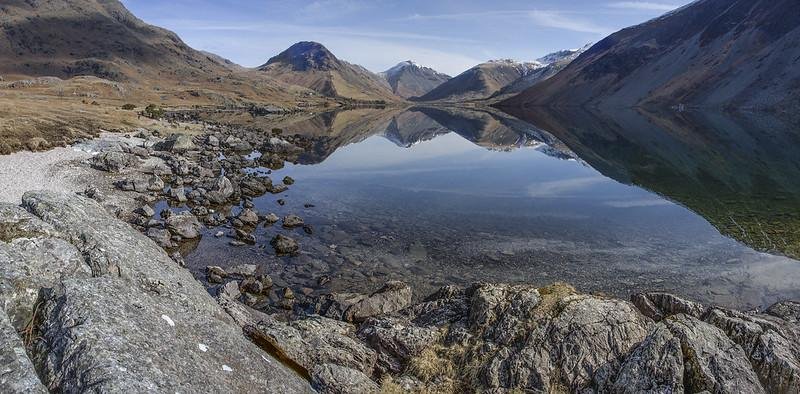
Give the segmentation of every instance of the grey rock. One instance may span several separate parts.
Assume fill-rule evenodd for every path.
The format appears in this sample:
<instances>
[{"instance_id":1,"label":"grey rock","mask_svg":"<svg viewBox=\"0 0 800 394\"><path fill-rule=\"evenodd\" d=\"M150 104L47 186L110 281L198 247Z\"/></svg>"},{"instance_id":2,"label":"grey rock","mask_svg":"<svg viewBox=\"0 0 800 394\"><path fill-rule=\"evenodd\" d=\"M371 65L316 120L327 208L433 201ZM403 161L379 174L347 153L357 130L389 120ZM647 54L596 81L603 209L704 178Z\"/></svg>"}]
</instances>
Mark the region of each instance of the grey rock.
<instances>
[{"instance_id":1,"label":"grey rock","mask_svg":"<svg viewBox=\"0 0 800 394\"><path fill-rule=\"evenodd\" d=\"M220 205L225 203L234 195L235 191L231 182L227 177L221 176L214 181L206 194L206 198L214 204Z\"/></svg>"},{"instance_id":2,"label":"grey rock","mask_svg":"<svg viewBox=\"0 0 800 394\"><path fill-rule=\"evenodd\" d=\"M293 239L284 235L278 234L272 239L270 243L278 255L292 255L298 253L299 249L299 244Z\"/></svg>"},{"instance_id":3,"label":"grey rock","mask_svg":"<svg viewBox=\"0 0 800 394\"><path fill-rule=\"evenodd\" d=\"M698 303L687 300L672 294L660 292L651 292L632 295L631 300L644 315L653 319L659 321L665 317L681 313L689 315L699 319L706 312L707 308Z\"/></svg>"},{"instance_id":4,"label":"grey rock","mask_svg":"<svg viewBox=\"0 0 800 394\"><path fill-rule=\"evenodd\" d=\"M46 223L19 206L5 203L0 203L0 241L9 242L17 238L23 238L46 237L58 236L59 232L52 226Z\"/></svg>"},{"instance_id":5,"label":"grey rock","mask_svg":"<svg viewBox=\"0 0 800 394\"><path fill-rule=\"evenodd\" d=\"M173 152L174 153L178 153L196 149L192 136L184 134L172 134L165 140L155 145L154 147L156 150Z\"/></svg>"},{"instance_id":6,"label":"grey rock","mask_svg":"<svg viewBox=\"0 0 800 394\"><path fill-rule=\"evenodd\" d=\"M376 353L354 337L355 327L347 323L318 316L313 316L289 322L282 322L270 316L247 307L226 296L220 296L218 301L250 337L266 341L280 350L281 355L290 360L293 365L310 375L315 366L329 364L350 368L368 376L372 373L376 359Z\"/></svg>"},{"instance_id":7,"label":"grey rock","mask_svg":"<svg viewBox=\"0 0 800 394\"><path fill-rule=\"evenodd\" d=\"M311 381L312 385L318 392L327 394L376 393L380 393L380 387L365 374L357 370L333 364L322 364L314 367L311 372Z\"/></svg>"},{"instance_id":8,"label":"grey rock","mask_svg":"<svg viewBox=\"0 0 800 394\"><path fill-rule=\"evenodd\" d=\"M402 372L405 366L410 360L435 344L442 338L443 332L437 327L420 327L413 324L405 318L401 317L386 316L375 319L369 319L359 327L358 336L372 348L377 350L379 371L383 374L389 373L396 374Z\"/></svg>"},{"instance_id":9,"label":"grey rock","mask_svg":"<svg viewBox=\"0 0 800 394\"><path fill-rule=\"evenodd\" d=\"M89 160L91 166L96 169L108 172L119 172L125 169L138 166L139 160L135 155L128 153L113 151L100 153Z\"/></svg>"},{"instance_id":10,"label":"grey rock","mask_svg":"<svg viewBox=\"0 0 800 394\"><path fill-rule=\"evenodd\" d=\"M135 213L144 216L148 218L153 217L155 214L155 210L154 212L153 208L148 205L143 205L143 206L135 210Z\"/></svg>"},{"instance_id":11,"label":"grey rock","mask_svg":"<svg viewBox=\"0 0 800 394\"><path fill-rule=\"evenodd\" d=\"M73 277L91 277L91 271L88 265L84 263L80 252L66 241L55 238L36 238L18 238L8 243L0 242L0 299L3 308L8 314L15 327L20 330L30 322L40 289L54 287L61 279Z\"/></svg>"},{"instance_id":12,"label":"grey rock","mask_svg":"<svg viewBox=\"0 0 800 394\"><path fill-rule=\"evenodd\" d=\"M774 304L767 309L766 313L779 318L796 325L800 325L800 302L786 300Z\"/></svg>"},{"instance_id":13,"label":"grey rock","mask_svg":"<svg viewBox=\"0 0 800 394\"><path fill-rule=\"evenodd\" d=\"M683 350L684 364L684 387L691 392L699 392L705 390L714 393L761 393L765 392L751 366L747 356L741 347L728 338L725 333L716 327L685 314L679 314L662 320L666 326L675 337L679 339Z\"/></svg>"},{"instance_id":14,"label":"grey rock","mask_svg":"<svg viewBox=\"0 0 800 394\"><path fill-rule=\"evenodd\" d=\"M616 393L684 393L683 381L684 371L683 356L680 339L674 336L664 324L660 323L654 328L643 342L627 356L613 384L612 391Z\"/></svg>"},{"instance_id":15,"label":"grey rock","mask_svg":"<svg viewBox=\"0 0 800 394\"><path fill-rule=\"evenodd\" d=\"M224 279L228 276L227 272L222 268L217 266L207 266L206 271L207 279L209 283L222 283Z\"/></svg>"},{"instance_id":16,"label":"grey rock","mask_svg":"<svg viewBox=\"0 0 800 394\"><path fill-rule=\"evenodd\" d=\"M174 246L171 238L171 234L168 230L152 227L147 229L146 236L156 242L161 248L170 248Z\"/></svg>"},{"instance_id":17,"label":"grey rock","mask_svg":"<svg viewBox=\"0 0 800 394\"><path fill-rule=\"evenodd\" d=\"M169 189L168 194L170 198L176 201L181 202L185 202L189 200L186 196L185 192L185 188L183 186L179 186L177 187L173 187Z\"/></svg>"},{"instance_id":18,"label":"grey rock","mask_svg":"<svg viewBox=\"0 0 800 394\"><path fill-rule=\"evenodd\" d=\"M240 221L246 226L254 226L258 224L259 218L258 214L254 210L249 208L245 208L235 217Z\"/></svg>"},{"instance_id":19,"label":"grey rock","mask_svg":"<svg viewBox=\"0 0 800 394\"><path fill-rule=\"evenodd\" d=\"M65 392L80 392L89 390L101 392L247 392L256 387L275 392L312 392L305 381L244 339L239 328L224 321L199 315L190 301L162 296L153 292L144 292L121 279L110 277L82 280L67 280L47 298L44 310L45 322L41 329L44 340L40 342L39 352L45 360L44 371L50 390Z\"/></svg>"},{"instance_id":20,"label":"grey rock","mask_svg":"<svg viewBox=\"0 0 800 394\"><path fill-rule=\"evenodd\" d=\"M370 317L398 311L411 305L412 293L411 287L401 281L389 281L380 289L368 297L357 302L346 310L345 317L348 321L361 322Z\"/></svg>"},{"instance_id":21,"label":"grey rock","mask_svg":"<svg viewBox=\"0 0 800 394\"><path fill-rule=\"evenodd\" d=\"M24 345L21 339L17 334L17 330L12 326L4 311L0 308L0 392L12 394L33 393L47 393L48 391L39 379L32 363L28 356Z\"/></svg>"},{"instance_id":22,"label":"grey rock","mask_svg":"<svg viewBox=\"0 0 800 394\"><path fill-rule=\"evenodd\" d=\"M283 219L283 226L287 228L291 228L303 226L304 222L303 219L296 215L291 214L286 216Z\"/></svg>"},{"instance_id":23,"label":"grey rock","mask_svg":"<svg viewBox=\"0 0 800 394\"><path fill-rule=\"evenodd\" d=\"M276 214L272 213L271 213L266 216L265 217L265 222L269 224L273 224L279 221L280 219Z\"/></svg>"},{"instance_id":24,"label":"grey rock","mask_svg":"<svg viewBox=\"0 0 800 394\"><path fill-rule=\"evenodd\" d=\"M706 317L705 321L719 328L733 341L742 347L759 379L765 389L769 392L778 392L783 393L800 392L800 333L786 320L776 319L768 315L749 315L720 308L713 308Z\"/></svg>"},{"instance_id":25,"label":"grey rock","mask_svg":"<svg viewBox=\"0 0 800 394\"><path fill-rule=\"evenodd\" d=\"M150 392L199 391L247 391L256 386L279 392L310 392L310 385L243 337L240 329L187 270L181 268L161 249L148 238L110 215L95 201L76 195L47 192L28 192L23 197L23 204L35 215L52 226L79 251L92 270L93 278L64 279L43 297L39 328L42 338L37 344L36 353L43 365L42 381L53 391L76 392L91 390L119 392L144 391Z\"/></svg>"},{"instance_id":26,"label":"grey rock","mask_svg":"<svg viewBox=\"0 0 800 394\"><path fill-rule=\"evenodd\" d=\"M254 276L258 268L258 266L254 264L242 264L234 267L230 267L226 270L227 274L244 278L245 277L250 277Z\"/></svg>"},{"instance_id":27,"label":"grey rock","mask_svg":"<svg viewBox=\"0 0 800 394\"><path fill-rule=\"evenodd\" d=\"M168 230L173 234L185 239L192 239L200 237L200 233L202 226L197 218L189 212L182 212L177 214L172 215L165 220L165 224Z\"/></svg>"}]
</instances>

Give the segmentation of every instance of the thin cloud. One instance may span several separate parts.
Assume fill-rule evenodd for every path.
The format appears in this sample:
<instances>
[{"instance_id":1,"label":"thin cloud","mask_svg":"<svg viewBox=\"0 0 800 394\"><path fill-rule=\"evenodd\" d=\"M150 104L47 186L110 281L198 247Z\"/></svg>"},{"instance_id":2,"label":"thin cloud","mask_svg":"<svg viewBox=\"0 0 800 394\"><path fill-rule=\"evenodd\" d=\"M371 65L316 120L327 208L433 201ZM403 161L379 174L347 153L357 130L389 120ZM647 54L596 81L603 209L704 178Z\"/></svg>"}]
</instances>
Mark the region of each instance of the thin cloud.
<instances>
[{"instance_id":1,"label":"thin cloud","mask_svg":"<svg viewBox=\"0 0 800 394\"><path fill-rule=\"evenodd\" d=\"M610 33L611 29L597 25L591 22L577 18L570 17L558 12L548 11L531 11L527 14L531 20L539 26L563 30L585 33L589 33L601 35L606 35Z\"/></svg>"},{"instance_id":2,"label":"thin cloud","mask_svg":"<svg viewBox=\"0 0 800 394\"><path fill-rule=\"evenodd\" d=\"M217 24L202 20L162 20L157 22L176 29L202 31L239 31L269 33L279 33L296 32L303 35L324 34L361 37L368 38L376 38L406 40L424 40L445 42L475 44L482 41L461 38L403 32L333 28L303 25L267 23L261 24Z\"/></svg>"},{"instance_id":3,"label":"thin cloud","mask_svg":"<svg viewBox=\"0 0 800 394\"><path fill-rule=\"evenodd\" d=\"M671 11L679 7L678 6L670 4L650 2L626 1L616 2L606 5L611 8L634 10L655 11L665 11L663 12Z\"/></svg>"}]
</instances>

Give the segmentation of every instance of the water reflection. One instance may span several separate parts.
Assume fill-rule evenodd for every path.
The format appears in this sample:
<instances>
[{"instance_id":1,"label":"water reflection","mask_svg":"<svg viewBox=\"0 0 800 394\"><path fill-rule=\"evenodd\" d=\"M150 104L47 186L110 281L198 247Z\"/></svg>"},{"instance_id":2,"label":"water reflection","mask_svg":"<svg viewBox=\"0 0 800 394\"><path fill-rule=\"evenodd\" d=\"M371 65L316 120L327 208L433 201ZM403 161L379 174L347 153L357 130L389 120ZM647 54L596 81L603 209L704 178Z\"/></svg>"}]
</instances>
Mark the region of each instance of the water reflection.
<instances>
[{"instance_id":1,"label":"water reflection","mask_svg":"<svg viewBox=\"0 0 800 394\"><path fill-rule=\"evenodd\" d=\"M522 113L525 122L492 109L417 107L385 110L366 109L275 119L255 118L235 119L245 126L313 137L313 148L298 159L298 165L289 165L272 175L274 180L290 174L298 182L282 196L265 196L254 201L261 213L299 214L316 229L312 236L295 231L305 253L295 258L277 258L265 245L274 234L286 231L274 227L259 228L257 247L229 248L225 240L207 236L187 259L199 273L206 264L258 263L271 272L278 283L324 291L370 291L388 278L410 281L420 297L444 284L490 281L548 283L562 279L584 290L609 293L624 297L635 291L659 289L678 292L699 300L739 307L761 306L783 298L799 298L800 263L789 258L760 253L734 240L739 240L756 249L797 257L798 182L797 133L771 119L744 120L718 115L653 115L632 111L601 117L596 114ZM318 284L321 276L332 278L323 288ZM286 200L285 206L276 204L277 197Z\"/></svg>"}]
</instances>

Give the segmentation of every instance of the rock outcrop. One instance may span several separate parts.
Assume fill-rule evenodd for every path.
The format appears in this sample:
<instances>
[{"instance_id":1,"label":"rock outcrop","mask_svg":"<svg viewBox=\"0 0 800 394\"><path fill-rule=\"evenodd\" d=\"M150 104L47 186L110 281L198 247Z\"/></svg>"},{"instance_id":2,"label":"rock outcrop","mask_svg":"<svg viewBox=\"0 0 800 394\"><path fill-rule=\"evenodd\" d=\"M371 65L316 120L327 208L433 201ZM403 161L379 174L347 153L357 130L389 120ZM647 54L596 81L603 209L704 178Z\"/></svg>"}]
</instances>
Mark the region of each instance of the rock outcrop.
<instances>
[{"instance_id":1,"label":"rock outcrop","mask_svg":"<svg viewBox=\"0 0 800 394\"><path fill-rule=\"evenodd\" d=\"M19 208L5 206L0 209L0 221L3 235L0 250L11 251L3 265L3 316L8 312L29 331L27 353L39 367L39 375L33 373L14 331L3 328L2 342L10 344L13 356L3 347L2 359L13 358L8 364L16 378L13 383L36 390L34 375L51 391L76 392L90 390L124 392L190 392L194 391L247 392L257 387L276 392L312 392L309 383L242 335L241 329L196 280L147 237L109 214L97 203L84 197L46 192L28 192L22 200L30 214ZM19 391L12 383L4 382L0 392ZM23 281L25 271L35 275ZM22 284L18 289L5 283Z\"/></svg>"}]
</instances>

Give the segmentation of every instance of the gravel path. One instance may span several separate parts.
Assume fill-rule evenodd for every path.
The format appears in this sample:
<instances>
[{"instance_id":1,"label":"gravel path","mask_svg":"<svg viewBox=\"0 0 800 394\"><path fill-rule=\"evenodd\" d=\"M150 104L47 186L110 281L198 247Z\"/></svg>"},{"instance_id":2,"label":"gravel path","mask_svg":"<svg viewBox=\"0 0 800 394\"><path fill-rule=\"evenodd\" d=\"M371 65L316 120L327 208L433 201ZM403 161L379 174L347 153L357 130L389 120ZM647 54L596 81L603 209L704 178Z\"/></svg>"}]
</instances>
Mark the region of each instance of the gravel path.
<instances>
[{"instance_id":1,"label":"gravel path","mask_svg":"<svg viewBox=\"0 0 800 394\"><path fill-rule=\"evenodd\" d=\"M22 195L28 190L48 190L68 192L82 191L84 189L80 174L72 164L73 162L83 160L91 156L91 154L71 148L57 148L46 152L18 152L10 155L0 156L0 202L20 203Z\"/></svg>"}]
</instances>

